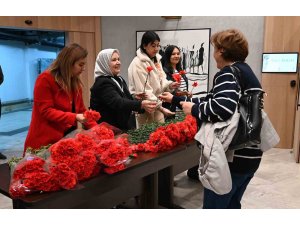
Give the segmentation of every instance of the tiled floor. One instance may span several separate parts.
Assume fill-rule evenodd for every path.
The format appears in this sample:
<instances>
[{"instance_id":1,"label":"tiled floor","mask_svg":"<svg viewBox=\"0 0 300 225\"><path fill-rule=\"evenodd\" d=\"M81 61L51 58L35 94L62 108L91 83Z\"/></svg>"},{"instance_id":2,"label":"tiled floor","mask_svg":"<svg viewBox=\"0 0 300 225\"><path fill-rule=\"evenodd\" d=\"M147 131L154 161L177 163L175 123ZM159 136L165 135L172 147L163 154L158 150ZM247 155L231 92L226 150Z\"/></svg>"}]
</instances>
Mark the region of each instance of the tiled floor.
<instances>
[{"instance_id":1,"label":"tiled floor","mask_svg":"<svg viewBox=\"0 0 300 225\"><path fill-rule=\"evenodd\" d=\"M242 200L242 207L249 209L255 208L264 209L281 208L285 209L300 208L300 197L299 193L300 187L300 164L295 163L292 151L285 149L272 149L264 154L261 165L248 187ZM20 129L28 126L30 120L31 112L26 110L8 114L4 114L0 121L0 151L5 150L3 153L10 158L14 156L20 157L22 155L23 145L27 132ZM185 172L175 177L176 185L174 191L174 195L175 203L185 208L191 209L202 208L203 190L201 183L188 179ZM12 204L10 199L0 194L0 209L12 209ZM0 160L1 164L8 160Z\"/></svg>"},{"instance_id":2,"label":"tiled floor","mask_svg":"<svg viewBox=\"0 0 300 225\"><path fill-rule=\"evenodd\" d=\"M31 109L23 109L25 110L14 111L16 112L7 113L2 115L0 121L0 152L1 152L6 155L10 158L13 156L21 156L25 138L26 138L31 117Z\"/></svg>"},{"instance_id":3,"label":"tiled floor","mask_svg":"<svg viewBox=\"0 0 300 225\"><path fill-rule=\"evenodd\" d=\"M300 197L299 193L300 187L300 164L295 163L293 154L290 150L284 149L272 149L264 154L260 167L246 190L246 191L242 200L242 208L251 209L300 209ZM175 202L185 208L193 209L202 207L203 192L203 188L201 184L190 180L183 173L175 177L177 185L174 192L175 196Z\"/></svg>"}]
</instances>

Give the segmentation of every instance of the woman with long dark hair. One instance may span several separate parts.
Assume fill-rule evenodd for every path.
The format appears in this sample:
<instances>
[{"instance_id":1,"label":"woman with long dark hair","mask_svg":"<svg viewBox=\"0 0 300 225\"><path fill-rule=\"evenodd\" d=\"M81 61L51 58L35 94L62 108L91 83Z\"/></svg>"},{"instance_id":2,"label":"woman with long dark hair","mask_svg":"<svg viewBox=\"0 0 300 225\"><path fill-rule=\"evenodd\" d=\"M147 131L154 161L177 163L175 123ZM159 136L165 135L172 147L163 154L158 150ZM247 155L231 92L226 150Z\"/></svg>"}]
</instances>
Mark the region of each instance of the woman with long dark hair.
<instances>
[{"instance_id":1,"label":"woman with long dark hair","mask_svg":"<svg viewBox=\"0 0 300 225\"><path fill-rule=\"evenodd\" d=\"M139 48L136 52L136 56L131 63L128 69L129 91L130 89L131 94L136 94L145 93L147 96L147 100L149 100L157 102L157 106L156 110L152 113L146 112L143 114L139 114L137 118L138 127L144 124L154 122L164 122L164 115L168 116L174 114L169 110L163 107L162 108L162 103L158 98L159 95L166 91L172 91L179 86L179 83L166 80L166 75L163 70L160 61L162 57L158 54L160 47L160 39L158 35L153 31L148 31L143 34L141 41L141 44ZM149 73L149 68L151 68Z\"/></svg>"},{"instance_id":2,"label":"woman with long dark hair","mask_svg":"<svg viewBox=\"0 0 300 225\"><path fill-rule=\"evenodd\" d=\"M178 95L188 95L188 79L185 73L181 73L181 71L183 71L181 64L181 53L179 47L178 47L174 45L169 45L165 50L164 55L162 60L163 64L163 69L166 74L166 79L172 81L176 81L173 76L176 73L180 75L180 87L173 92L173 94ZM163 107L167 108L174 112L176 111L176 106L165 102L164 104L163 102Z\"/></svg>"}]
</instances>

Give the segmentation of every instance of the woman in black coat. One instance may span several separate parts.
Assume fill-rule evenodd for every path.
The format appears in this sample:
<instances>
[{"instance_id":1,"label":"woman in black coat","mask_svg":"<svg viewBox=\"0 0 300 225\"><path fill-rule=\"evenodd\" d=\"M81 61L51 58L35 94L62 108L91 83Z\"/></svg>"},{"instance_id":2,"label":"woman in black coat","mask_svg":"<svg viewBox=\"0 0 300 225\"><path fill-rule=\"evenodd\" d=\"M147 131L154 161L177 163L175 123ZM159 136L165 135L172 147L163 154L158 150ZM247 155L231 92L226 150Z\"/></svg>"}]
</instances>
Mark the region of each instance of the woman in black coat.
<instances>
[{"instance_id":1,"label":"woman in black coat","mask_svg":"<svg viewBox=\"0 0 300 225\"><path fill-rule=\"evenodd\" d=\"M133 98L128 89L126 82L120 75L120 68L121 64L120 59L120 52L116 49L104 49L98 54L95 65L95 82L91 88L90 108L97 111L102 115L98 123L102 122L106 122L124 131L135 128L135 121L134 112L142 113L145 110L151 113L155 110L156 103L148 100L136 100L141 99L145 96L135 96L136 99Z\"/></svg>"}]
</instances>

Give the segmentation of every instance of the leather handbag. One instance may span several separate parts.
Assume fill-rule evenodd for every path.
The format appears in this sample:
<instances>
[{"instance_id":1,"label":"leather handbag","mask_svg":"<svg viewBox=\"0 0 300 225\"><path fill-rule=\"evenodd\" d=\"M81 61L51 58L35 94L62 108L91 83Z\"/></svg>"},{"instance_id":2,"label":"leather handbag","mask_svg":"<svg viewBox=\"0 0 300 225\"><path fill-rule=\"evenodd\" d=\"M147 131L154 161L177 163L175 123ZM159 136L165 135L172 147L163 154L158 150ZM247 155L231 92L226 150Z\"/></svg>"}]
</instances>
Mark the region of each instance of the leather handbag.
<instances>
[{"instance_id":1,"label":"leather handbag","mask_svg":"<svg viewBox=\"0 0 300 225\"><path fill-rule=\"evenodd\" d=\"M260 135L262 126L262 117L263 101L264 91L256 88L252 90L251 89L245 92L244 89L242 79L242 74L240 70L235 66L231 66L232 71L236 78L240 89L242 94L239 100L238 108L239 114L240 112L240 117L237 130L228 149L231 150L235 150L240 149L254 145L257 145L261 143Z\"/></svg>"}]
</instances>

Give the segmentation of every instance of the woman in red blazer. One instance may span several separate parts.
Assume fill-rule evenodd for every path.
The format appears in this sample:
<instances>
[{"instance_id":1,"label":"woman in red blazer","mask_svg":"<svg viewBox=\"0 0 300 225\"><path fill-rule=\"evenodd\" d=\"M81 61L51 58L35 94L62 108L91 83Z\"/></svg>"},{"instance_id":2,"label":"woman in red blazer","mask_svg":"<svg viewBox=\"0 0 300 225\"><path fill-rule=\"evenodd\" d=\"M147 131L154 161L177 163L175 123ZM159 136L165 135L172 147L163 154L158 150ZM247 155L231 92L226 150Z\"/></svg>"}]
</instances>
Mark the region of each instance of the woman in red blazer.
<instances>
[{"instance_id":1,"label":"woman in red blazer","mask_svg":"<svg viewBox=\"0 0 300 225\"><path fill-rule=\"evenodd\" d=\"M85 69L86 59L88 51L75 43L63 48L56 59L47 70L39 75L36 81L34 89L34 101L31 121L28 134L25 141L24 150L24 155L27 148L29 147L36 149L46 145L55 143L68 133L77 128L77 121L83 124L84 128L88 129L97 124L94 122L87 122L83 114L86 110L83 102L82 93L82 83L80 79L80 75Z\"/></svg>"}]
</instances>

